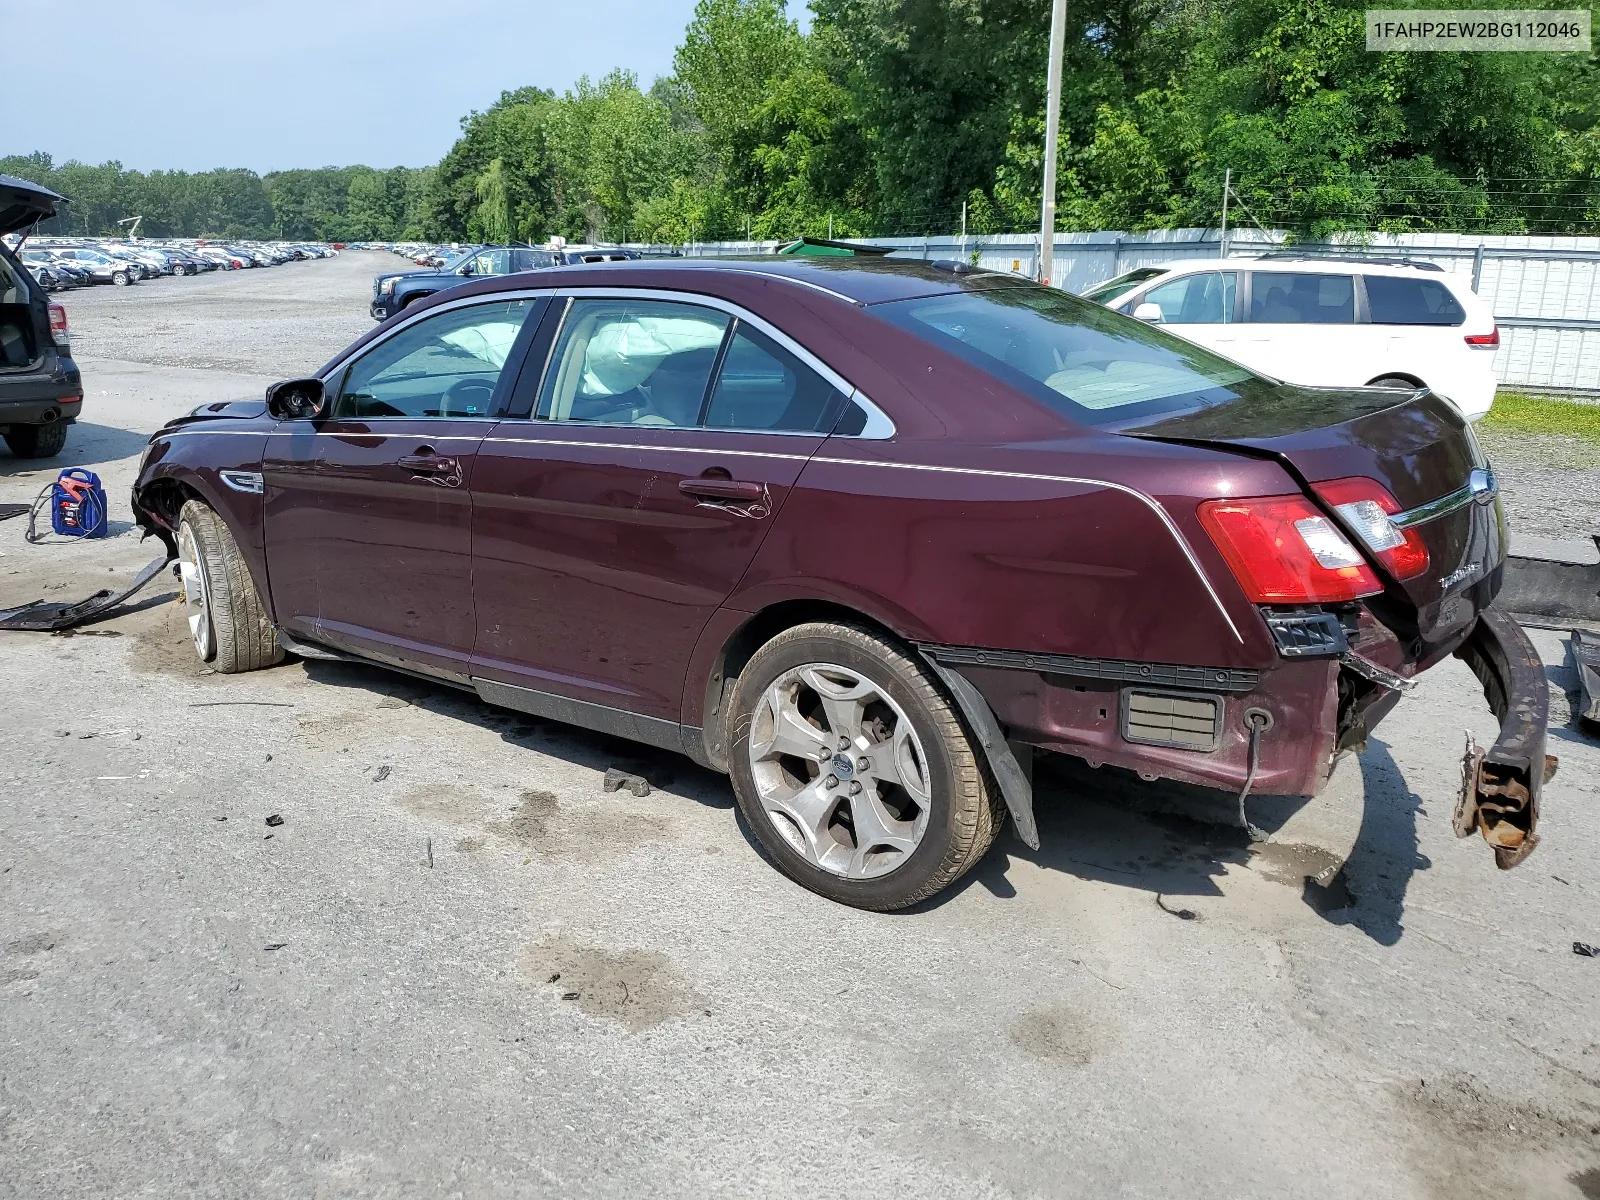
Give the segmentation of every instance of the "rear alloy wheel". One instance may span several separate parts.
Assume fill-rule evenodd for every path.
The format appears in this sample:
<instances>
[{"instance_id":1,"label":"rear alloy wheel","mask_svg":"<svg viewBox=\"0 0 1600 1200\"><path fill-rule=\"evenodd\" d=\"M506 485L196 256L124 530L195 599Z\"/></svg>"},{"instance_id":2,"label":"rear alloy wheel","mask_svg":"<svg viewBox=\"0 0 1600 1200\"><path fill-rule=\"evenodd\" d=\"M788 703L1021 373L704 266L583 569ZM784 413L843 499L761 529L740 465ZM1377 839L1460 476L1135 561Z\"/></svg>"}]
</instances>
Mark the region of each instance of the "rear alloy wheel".
<instances>
[{"instance_id":1,"label":"rear alloy wheel","mask_svg":"<svg viewBox=\"0 0 1600 1200\"><path fill-rule=\"evenodd\" d=\"M271 666L285 656L255 585L231 532L215 511L201 501L192 499L182 507L178 533L178 568L188 624L197 656L220 673L236 673Z\"/></svg>"},{"instance_id":2,"label":"rear alloy wheel","mask_svg":"<svg viewBox=\"0 0 1600 1200\"><path fill-rule=\"evenodd\" d=\"M20 458L32 459L55 457L64 447L67 435L67 424L64 420L45 425L11 426L4 436L5 442L14 455Z\"/></svg>"},{"instance_id":3,"label":"rear alloy wheel","mask_svg":"<svg viewBox=\"0 0 1600 1200\"><path fill-rule=\"evenodd\" d=\"M863 628L817 622L786 631L756 652L739 677L731 708L730 774L741 810L764 848L789 877L836 901L871 910L897 910L932 896L959 878L988 851L1005 816L996 789L954 709L929 674L905 653Z\"/></svg>"}]
</instances>

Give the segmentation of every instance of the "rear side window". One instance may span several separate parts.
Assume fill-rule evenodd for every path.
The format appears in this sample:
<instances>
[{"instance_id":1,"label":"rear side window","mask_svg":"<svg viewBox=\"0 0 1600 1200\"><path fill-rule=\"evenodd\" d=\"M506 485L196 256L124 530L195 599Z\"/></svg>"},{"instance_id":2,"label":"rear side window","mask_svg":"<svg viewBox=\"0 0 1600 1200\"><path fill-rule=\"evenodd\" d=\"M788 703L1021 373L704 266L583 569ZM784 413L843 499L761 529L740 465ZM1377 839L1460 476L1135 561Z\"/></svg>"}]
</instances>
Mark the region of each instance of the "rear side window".
<instances>
[{"instance_id":1,"label":"rear side window","mask_svg":"<svg viewBox=\"0 0 1600 1200\"><path fill-rule=\"evenodd\" d=\"M622 425L686 427L696 424L730 319L719 311L685 303L651 300L611 299L577 299L566 313L542 388L537 413L540 419Z\"/></svg>"},{"instance_id":2,"label":"rear side window","mask_svg":"<svg viewBox=\"0 0 1600 1200\"><path fill-rule=\"evenodd\" d=\"M740 324L727 348L703 424L711 428L756 431L815 432L837 411L835 402L840 395L834 387L769 338L745 324Z\"/></svg>"},{"instance_id":3,"label":"rear side window","mask_svg":"<svg viewBox=\"0 0 1600 1200\"><path fill-rule=\"evenodd\" d=\"M1292 272L1259 272L1253 272L1250 309L1250 321L1260 323L1295 324L1349 324L1354 322L1354 278L1348 275L1329 275Z\"/></svg>"},{"instance_id":4,"label":"rear side window","mask_svg":"<svg viewBox=\"0 0 1600 1200\"><path fill-rule=\"evenodd\" d=\"M1464 323L1466 315L1464 309L1446 285L1438 280L1369 275L1364 277L1371 322L1380 324L1457 326Z\"/></svg>"}]
</instances>

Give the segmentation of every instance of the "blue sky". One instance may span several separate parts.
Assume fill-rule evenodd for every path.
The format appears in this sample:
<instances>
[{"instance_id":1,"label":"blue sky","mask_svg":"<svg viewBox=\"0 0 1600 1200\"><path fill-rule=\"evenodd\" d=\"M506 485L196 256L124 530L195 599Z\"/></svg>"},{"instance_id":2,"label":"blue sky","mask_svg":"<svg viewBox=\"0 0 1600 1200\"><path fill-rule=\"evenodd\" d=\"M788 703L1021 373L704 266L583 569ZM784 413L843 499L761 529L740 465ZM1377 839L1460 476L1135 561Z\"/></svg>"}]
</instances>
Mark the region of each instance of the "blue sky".
<instances>
[{"instance_id":1,"label":"blue sky","mask_svg":"<svg viewBox=\"0 0 1600 1200\"><path fill-rule=\"evenodd\" d=\"M460 116L493 103L502 90L532 84L563 91L582 75L600 76L618 65L636 72L644 86L671 69L673 52L694 9L691 0L134 0L0 0L0 29L32 35L6 41L7 96L37 96L39 104L8 103L0 131L0 154L46 151L58 160L121 161L127 168L201 170L221 166L267 170L330 165L421 166L437 161L458 134Z\"/></svg>"}]
</instances>

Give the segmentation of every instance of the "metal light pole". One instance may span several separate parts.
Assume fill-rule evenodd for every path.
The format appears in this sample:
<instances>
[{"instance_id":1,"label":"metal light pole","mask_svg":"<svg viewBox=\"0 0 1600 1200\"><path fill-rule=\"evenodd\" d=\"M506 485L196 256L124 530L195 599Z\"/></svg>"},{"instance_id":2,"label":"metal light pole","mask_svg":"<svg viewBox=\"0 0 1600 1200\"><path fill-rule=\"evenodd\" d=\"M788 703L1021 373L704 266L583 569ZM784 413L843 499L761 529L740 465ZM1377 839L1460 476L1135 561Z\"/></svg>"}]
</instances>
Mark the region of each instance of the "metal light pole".
<instances>
[{"instance_id":1,"label":"metal light pole","mask_svg":"<svg viewBox=\"0 0 1600 1200\"><path fill-rule=\"evenodd\" d=\"M1066 0L1053 0L1047 84L1047 102L1039 270L1039 282L1049 285L1052 276L1056 207L1056 175L1066 19Z\"/></svg>"}]
</instances>

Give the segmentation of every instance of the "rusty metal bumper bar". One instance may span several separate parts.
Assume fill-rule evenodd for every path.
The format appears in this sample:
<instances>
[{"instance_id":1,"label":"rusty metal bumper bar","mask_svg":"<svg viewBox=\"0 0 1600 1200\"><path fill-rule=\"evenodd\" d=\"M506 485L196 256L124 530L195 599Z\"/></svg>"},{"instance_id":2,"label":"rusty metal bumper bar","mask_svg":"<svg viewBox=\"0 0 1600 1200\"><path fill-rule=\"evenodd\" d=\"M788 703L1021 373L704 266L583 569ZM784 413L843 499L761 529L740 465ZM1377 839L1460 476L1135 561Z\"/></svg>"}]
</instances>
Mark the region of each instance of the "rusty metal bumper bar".
<instances>
[{"instance_id":1,"label":"rusty metal bumper bar","mask_svg":"<svg viewBox=\"0 0 1600 1200\"><path fill-rule=\"evenodd\" d=\"M1462 838L1477 830L1494 850L1497 867L1507 870L1522 862L1538 843L1536 828L1541 787L1555 772L1557 760L1545 753L1549 712L1548 683L1537 650L1513 618L1493 606L1483 611L1471 635L1455 652L1477 675L1489 704L1501 724L1500 735L1491 747L1482 748L1468 734L1461 789L1454 815L1454 830Z\"/></svg>"}]
</instances>

